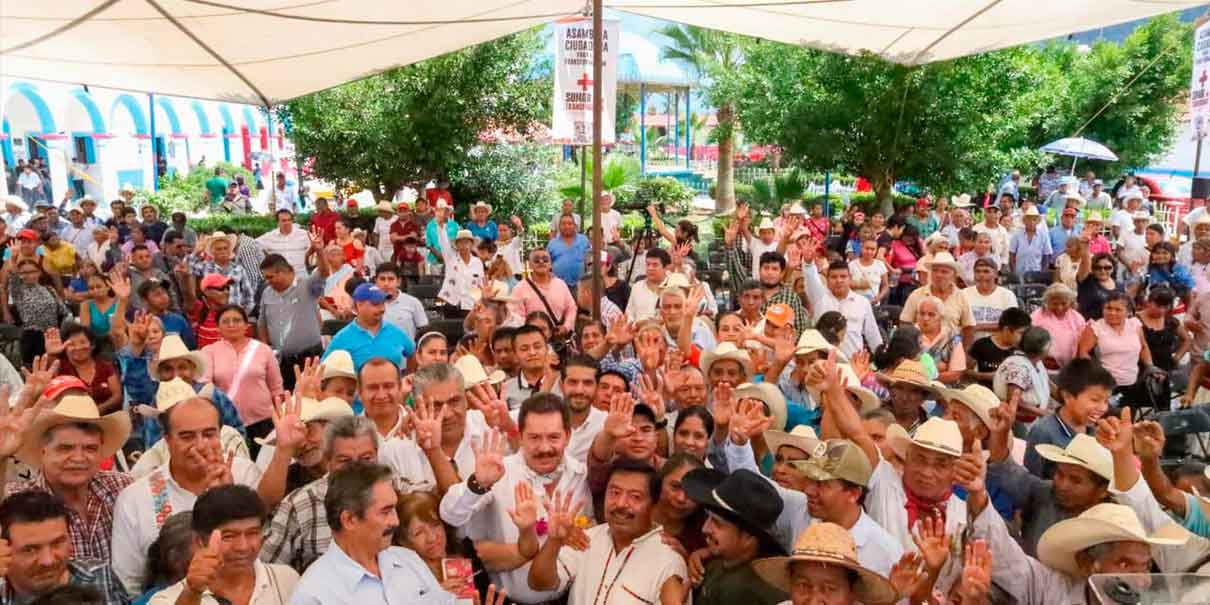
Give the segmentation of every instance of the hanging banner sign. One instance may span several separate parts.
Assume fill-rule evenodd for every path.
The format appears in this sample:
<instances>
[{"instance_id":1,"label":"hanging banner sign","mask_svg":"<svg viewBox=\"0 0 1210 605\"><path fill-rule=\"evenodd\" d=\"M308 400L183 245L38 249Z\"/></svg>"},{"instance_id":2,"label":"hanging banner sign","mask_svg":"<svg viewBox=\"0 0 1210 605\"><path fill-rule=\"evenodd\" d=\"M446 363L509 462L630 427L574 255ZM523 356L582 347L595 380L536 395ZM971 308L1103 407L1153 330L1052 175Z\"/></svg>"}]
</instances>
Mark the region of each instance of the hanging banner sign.
<instances>
[{"instance_id":1,"label":"hanging banner sign","mask_svg":"<svg viewBox=\"0 0 1210 605\"><path fill-rule=\"evenodd\" d=\"M554 143L582 146L592 144L593 105L593 30L591 17L555 23L555 36L556 40L552 137ZM602 144L613 144L615 140L615 116L618 50L620 25L618 20L604 20L602 47L602 122L601 126Z\"/></svg>"},{"instance_id":2,"label":"hanging banner sign","mask_svg":"<svg viewBox=\"0 0 1210 605\"><path fill-rule=\"evenodd\" d=\"M1208 85L1210 81L1210 20L1196 27L1193 44L1193 64L1190 99L1190 120L1195 140L1200 138L1210 133L1210 89Z\"/></svg>"}]
</instances>

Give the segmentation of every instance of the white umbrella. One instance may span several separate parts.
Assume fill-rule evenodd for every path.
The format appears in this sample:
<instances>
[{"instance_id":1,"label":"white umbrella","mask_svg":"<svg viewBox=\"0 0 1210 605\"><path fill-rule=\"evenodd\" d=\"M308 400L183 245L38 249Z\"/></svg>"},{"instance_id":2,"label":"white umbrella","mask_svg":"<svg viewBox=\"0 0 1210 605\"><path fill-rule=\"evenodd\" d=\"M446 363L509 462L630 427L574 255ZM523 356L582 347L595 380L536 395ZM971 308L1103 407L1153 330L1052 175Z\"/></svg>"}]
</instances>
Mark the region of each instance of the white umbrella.
<instances>
[{"instance_id":1,"label":"white umbrella","mask_svg":"<svg viewBox=\"0 0 1210 605\"><path fill-rule=\"evenodd\" d=\"M1044 152L1073 157L1071 173L1074 174L1076 161L1080 158L1113 161L1118 160L1118 156L1100 143L1080 137L1068 137L1051 142L1039 149Z\"/></svg>"}]
</instances>

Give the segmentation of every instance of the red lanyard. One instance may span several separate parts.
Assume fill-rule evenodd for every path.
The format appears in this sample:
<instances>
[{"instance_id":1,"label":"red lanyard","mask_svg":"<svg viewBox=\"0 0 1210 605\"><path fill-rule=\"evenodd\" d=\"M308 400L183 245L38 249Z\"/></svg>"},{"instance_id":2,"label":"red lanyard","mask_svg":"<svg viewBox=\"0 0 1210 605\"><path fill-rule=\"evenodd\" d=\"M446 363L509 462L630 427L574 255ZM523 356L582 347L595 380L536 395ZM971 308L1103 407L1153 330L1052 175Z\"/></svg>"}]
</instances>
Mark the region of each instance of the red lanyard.
<instances>
[{"instance_id":1,"label":"red lanyard","mask_svg":"<svg viewBox=\"0 0 1210 605\"><path fill-rule=\"evenodd\" d=\"M609 604L609 596L613 588L623 571L630 558L636 550L632 544L629 551L624 558L618 571L606 590L604 600L605 605ZM598 585L596 593L593 602L594 605L599 605L600 593L608 568L608 566L612 559L613 550L612 547L603 570L601 579Z\"/></svg>"}]
</instances>

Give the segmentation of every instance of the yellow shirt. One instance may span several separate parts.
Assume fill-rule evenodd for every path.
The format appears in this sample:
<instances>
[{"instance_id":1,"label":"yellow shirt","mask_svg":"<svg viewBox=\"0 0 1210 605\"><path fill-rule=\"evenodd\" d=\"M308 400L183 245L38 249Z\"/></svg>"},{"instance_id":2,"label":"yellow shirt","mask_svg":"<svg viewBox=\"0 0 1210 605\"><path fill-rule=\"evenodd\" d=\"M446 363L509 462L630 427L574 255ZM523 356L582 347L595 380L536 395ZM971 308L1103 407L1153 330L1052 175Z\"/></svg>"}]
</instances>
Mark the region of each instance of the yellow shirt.
<instances>
[{"instance_id":1,"label":"yellow shirt","mask_svg":"<svg viewBox=\"0 0 1210 605\"><path fill-rule=\"evenodd\" d=\"M76 252L73 246L66 243L61 243L58 249L52 250L46 247L44 257L49 269L59 274L72 274L76 261Z\"/></svg>"}]
</instances>

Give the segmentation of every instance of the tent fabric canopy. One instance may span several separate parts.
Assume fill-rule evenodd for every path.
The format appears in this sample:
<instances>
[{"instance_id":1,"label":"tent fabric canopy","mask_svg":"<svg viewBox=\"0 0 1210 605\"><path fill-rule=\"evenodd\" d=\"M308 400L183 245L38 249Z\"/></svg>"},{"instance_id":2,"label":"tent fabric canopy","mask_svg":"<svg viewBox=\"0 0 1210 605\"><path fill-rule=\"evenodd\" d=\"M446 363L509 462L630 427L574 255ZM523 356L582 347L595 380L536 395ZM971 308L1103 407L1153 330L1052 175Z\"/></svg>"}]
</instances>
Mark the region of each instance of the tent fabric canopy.
<instances>
[{"instance_id":1,"label":"tent fabric canopy","mask_svg":"<svg viewBox=\"0 0 1210 605\"><path fill-rule=\"evenodd\" d=\"M52 2L0 0L0 76L50 80L209 99L270 105L546 23L583 11L585 0L56 0ZM1195 0L1069 0L1060 3L1031 0L615 0L604 2L607 8L788 43L848 53L869 51L900 63L919 64L997 49L1201 5Z\"/></svg>"}]
</instances>

